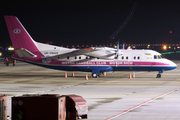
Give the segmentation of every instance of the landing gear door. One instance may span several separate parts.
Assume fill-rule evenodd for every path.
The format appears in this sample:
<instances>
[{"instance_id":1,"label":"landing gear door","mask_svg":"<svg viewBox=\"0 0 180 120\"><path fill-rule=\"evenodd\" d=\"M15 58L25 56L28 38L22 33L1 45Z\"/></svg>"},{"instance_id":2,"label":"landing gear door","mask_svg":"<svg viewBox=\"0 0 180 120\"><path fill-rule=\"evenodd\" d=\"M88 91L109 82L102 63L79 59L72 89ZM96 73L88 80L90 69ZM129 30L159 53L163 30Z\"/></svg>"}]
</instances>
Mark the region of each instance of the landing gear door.
<instances>
[{"instance_id":1,"label":"landing gear door","mask_svg":"<svg viewBox=\"0 0 180 120\"><path fill-rule=\"evenodd\" d=\"M133 65L141 65L141 61L142 59L141 55L137 54L138 55L133 55L133 56L132 60L133 58L132 62L133 60Z\"/></svg>"}]
</instances>

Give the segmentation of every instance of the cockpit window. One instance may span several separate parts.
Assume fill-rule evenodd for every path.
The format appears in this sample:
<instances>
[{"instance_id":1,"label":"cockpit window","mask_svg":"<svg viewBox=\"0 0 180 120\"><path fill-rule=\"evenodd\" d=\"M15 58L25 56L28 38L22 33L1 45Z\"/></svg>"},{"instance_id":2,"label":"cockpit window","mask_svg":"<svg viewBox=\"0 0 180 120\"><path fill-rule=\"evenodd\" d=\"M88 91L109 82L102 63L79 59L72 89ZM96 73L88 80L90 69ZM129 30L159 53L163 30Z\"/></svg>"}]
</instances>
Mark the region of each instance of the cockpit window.
<instances>
[{"instance_id":1,"label":"cockpit window","mask_svg":"<svg viewBox=\"0 0 180 120\"><path fill-rule=\"evenodd\" d=\"M154 59L157 59L157 55L154 55Z\"/></svg>"},{"instance_id":2,"label":"cockpit window","mask_svg":"<svg viewBox=\"0 0 180 120\"><path fill-rule=\"evenodd\" d=\"M163 57L165 56L161 55L160 54L161 58L165 58Z\"/></svg>"},{"instance_id":3,"label":"cockpit window","mask_svg":"<svg viewBox=\"0 0 180 120\"><path fill-rule=\"evenodd\" d=\"M161 57L162 56L158 55L158 59L161 59Z\"/></svg>"},{"instance_id":4,"label":"cockpit window","mask_svg":"<svg viewBox=\"0 0 180 120\"><path fill-rule=\"evenodd\" d=\"M160 55L154 55L154 59L161 59L164 58Z\"/></svg>"}]
</instances>

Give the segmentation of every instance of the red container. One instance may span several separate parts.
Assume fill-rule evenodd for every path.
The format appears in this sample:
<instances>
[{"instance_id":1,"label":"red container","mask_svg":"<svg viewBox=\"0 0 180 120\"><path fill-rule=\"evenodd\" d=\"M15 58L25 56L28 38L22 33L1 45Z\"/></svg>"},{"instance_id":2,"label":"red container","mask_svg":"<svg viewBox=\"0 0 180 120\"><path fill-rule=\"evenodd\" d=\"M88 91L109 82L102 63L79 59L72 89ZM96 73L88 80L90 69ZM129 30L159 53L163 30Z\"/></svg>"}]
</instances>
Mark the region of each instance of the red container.
<instances>
[{"instance_id":1,"label":"red container","mask_svg":"<svg viewBox=\"0 0 180 120\"><path fill-rule=\"evenodd\" d=\"M75 95L65 95L61 96L58 94L49 95L45 94L46 95L25 95L16 97L12 97L12 120L75 120L78 118L87 118L88 108L86 102L81 96Z\"/></svg>"},{"instance_id":2,"label":"red container","mask_svg":"<svg viewBox=\"0 0 180 120\"><path fill-rule=\"evenodd\" d=\"M16 97L12 97L12 120L17 120L15 119L22 120L65 120L66 116L65 101L65 97L63 97L57 94L53 95L25 95Z\"/></svg>"},{"instance_id":3,"label":"red container","mask_svg":"<svg viewBox=\"0 0 180 120\"><path fill-rule=\"evenodd\" d=\"M86 102L83 98L82 96L74 95L64 95L62 96L66 96L66 118L69 120L77 120L73 118L78 118L83 119L87 118L88 112L88 107Z\"/></svg>"},{"instance_id":4,"label":"red container","mask_svg":"<svg viewBox=\"0 0 180 120\"><path fill-rule=\"evenodd\" d=\"M7 96L5 95L1 95L0 93L0 120L7 120Z\"/></svg>"}]
</instances>

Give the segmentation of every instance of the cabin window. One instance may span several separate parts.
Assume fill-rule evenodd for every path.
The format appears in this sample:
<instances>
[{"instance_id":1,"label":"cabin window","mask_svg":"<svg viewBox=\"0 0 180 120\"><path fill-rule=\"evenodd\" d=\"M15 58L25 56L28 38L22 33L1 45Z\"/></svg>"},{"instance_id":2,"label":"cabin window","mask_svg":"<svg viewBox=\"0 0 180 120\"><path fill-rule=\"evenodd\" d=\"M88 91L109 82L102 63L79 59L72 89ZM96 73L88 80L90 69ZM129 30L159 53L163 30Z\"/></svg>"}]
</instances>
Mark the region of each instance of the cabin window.
<instances>
[{"instance_id":1,"label":"cabin window","mask_svg":"<svg viewBox=\"0 0 180 120\"><path fill-rule=\"evenodd\" d=\"M76 59L77 59L76 55L75 58Z\"/></svg>"},{"instance_id":2,"label":"cabin window","mask_svg":"<svg viewBox=\"0 0 180 120\"><path fill-rule=\"evenodd\" d=\"M136 59L136 56L134 56L134 59Z\"/></svg>"},{"instance_id":3,"label":"cabin window","mask_svg":"<svg viewBox=\"0 0 180 120\"><path fill-rule=\"evenodd\" d=\"M59 57L58 58L59 60Z\"/></svg>"},{"instance_id":4,"label":"cabin window","mask_svg":"<svg viewBox=\"0 0 180 120\"><path fill-rule=\"evenodd\" d=\"M81 59L81 56L79 56L79 59Z\"/></svg>"},{"instance_id":5,"label":"cabin window","mask_svg":"<svg viewBox=\"0 0 180 120\"><path fill-rule=\"evenodd\" d=\"M138 55L137 59L139 60L140 58Z\"/></svg>"},{"instance_id":6,"label":"cabin window","mask_svg":"<svg viewBox=\"0 0 180 120\"><path fill-rule=\"evenodd\" d=\"M124 59L124 56L122 56L122 59Z\"/></svg>"},{"instance_id":7,"label":"cabin window","mask_svg":"<svg viewBox=\"0 0 180 120\"><path fill-rule=\"evenodd\" d=\"M66 58L69 59L69 56Z\"/></svg>"},{"instance_id":8,"label":"cabin window","mask_svg":"<svg viewBox=\"0 0 180 120\"><path fill-rule=\"evenodd\" d=\"M87 59L88 59L87 55L86 58Z\"/></svg>"},{"instance_id":9,"label":"cabin window","mask_svg":"<svg viewBox=\"0 0 180 120\"><path fill-rule=\"evenodd\" d=\"M97 59L99 59L98 57Z\"/></svg>"},{"instance_id":10,"label":"cabin window","mask_svg":"<svg viewBox=\"0 0 180 120\"><path fill-rule=\"evenodd\" d=\"M128 59L128 56L126 56L126 59Z\"/></svg>"}]
</instances>

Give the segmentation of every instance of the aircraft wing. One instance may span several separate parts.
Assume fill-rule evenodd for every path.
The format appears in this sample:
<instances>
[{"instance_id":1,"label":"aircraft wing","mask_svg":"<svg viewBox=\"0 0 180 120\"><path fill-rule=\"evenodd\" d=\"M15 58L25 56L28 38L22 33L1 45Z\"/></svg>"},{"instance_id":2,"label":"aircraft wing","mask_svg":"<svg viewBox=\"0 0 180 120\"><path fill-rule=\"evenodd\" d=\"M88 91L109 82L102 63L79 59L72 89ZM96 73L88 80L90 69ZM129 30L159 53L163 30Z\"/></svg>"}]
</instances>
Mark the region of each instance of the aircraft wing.
<instances>
[{"instance_id":1,"label":"aircraft wing","mask_svg":"<svg viewBox=\"0 0 180 120\"><path fill-rule=\"evenodd\" d=\"M114 56L115 54L115 52L113 51L109 51L101 49L82 49L78 50L75 50L71 52L66 53L57 55L56 56L52 56L52 59L57 59L59 57L61 59L63 59L69 57L73 57L81 55L84 55L93 57L97 58L97 57L101 59L111 59L108 57Z\"/></svg>"},{"instance_id":2,"label":"aircraft wing","mask_svg":"<svg viewBox=\"0 0 180 120\"><path fill-rule=\"evenodd\" d=\"M52 56L52 58L61 57L61 59L67 58L68 57L72 57L80 55L84 55L87 54L92 51L98 51L95 49L81 49L79 50L75 50L71 52L66 53L57 55L56 56Z\"/></svg>"}]
</instances>

